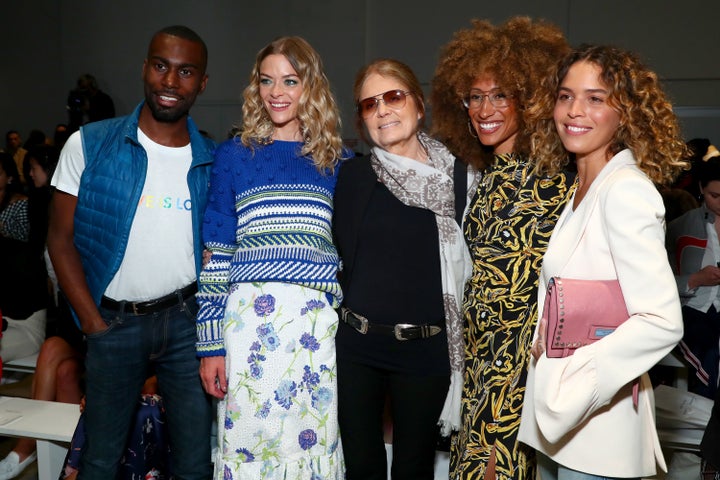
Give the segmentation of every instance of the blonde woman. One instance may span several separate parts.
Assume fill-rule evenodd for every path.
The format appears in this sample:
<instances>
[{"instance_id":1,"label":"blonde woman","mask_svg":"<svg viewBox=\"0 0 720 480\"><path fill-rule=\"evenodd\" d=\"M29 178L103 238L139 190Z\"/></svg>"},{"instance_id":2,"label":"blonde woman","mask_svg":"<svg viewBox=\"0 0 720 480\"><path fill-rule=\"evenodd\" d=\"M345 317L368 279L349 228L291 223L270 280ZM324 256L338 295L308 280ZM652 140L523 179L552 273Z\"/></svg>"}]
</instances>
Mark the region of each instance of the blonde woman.
<instances>
[{"instance_id":1,"label":"blonde woman","mask_svg":"<svg viewBox=\"0 0 720 480\"><path fill-rule=\"evenodd\" d=\"M338 161L343 155L339 127L339 115L318 55L301 37L283 37L260 50L244 95L242 135L221 144L216 153L204 226L204 241L212 256L200 276L198 327L198 354L201 358L200 373L205 390L218 399L219 448L215 462L215 479L327 478L344 479L343 456L338 434L335 348L334 341L338 318L333 307L339 306L342 292L336 279L338 255L332 241L331 222Z\"/></svg>"}]
</instances>

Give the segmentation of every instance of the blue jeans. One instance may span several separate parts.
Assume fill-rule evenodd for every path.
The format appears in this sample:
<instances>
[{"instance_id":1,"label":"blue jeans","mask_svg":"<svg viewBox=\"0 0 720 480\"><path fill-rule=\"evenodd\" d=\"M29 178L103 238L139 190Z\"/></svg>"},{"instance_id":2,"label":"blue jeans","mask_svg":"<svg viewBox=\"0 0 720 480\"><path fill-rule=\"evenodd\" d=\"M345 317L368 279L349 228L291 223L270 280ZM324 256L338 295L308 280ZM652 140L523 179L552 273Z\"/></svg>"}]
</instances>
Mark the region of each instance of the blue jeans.
<instances>
[{"instance_id":1,"label":"blue jeans","mask_svg":"<svg viewBox=\"0 0 720 480\"><path fill-rule=\"evenodd\" d=\"M540 480L615 480L620 477L608 477L595 475L581 472L564 467L540 452L537 452L537 466ZM626 480L640 480L638 479L623 479Z\"/></svg>"},{"instance_id":2,"label":"blue jeans","mask_svg":"<svg viewBox=\"0 0 720 480\"><path fill-rule=\"evenodd\" d=\"M212 474L210 451L210 431L213 414L210 399L203 390L199 375L199 362L195 351L196 335L195 317L198 309L196 300L192 297L183 303L153 314L137 315L100 308L100 313L109 327L106 331L87 337L87 353L86 362L87 386L85 416L87 437L80 464L79 479L109 480L116 477L119 464L133 420L133 415L144 381L153 373L157 374L159 391L164 400L171 452L171 466L176 480L209 479Z\"/></svg>"}]
</instances>

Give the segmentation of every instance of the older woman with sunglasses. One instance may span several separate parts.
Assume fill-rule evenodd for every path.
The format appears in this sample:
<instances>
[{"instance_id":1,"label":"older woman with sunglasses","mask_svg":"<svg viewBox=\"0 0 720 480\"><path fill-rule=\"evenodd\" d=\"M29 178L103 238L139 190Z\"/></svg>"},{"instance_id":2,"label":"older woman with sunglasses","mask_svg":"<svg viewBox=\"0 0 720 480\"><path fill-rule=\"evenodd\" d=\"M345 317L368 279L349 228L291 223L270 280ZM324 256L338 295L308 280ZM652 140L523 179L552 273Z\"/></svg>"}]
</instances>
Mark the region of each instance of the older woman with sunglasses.
<instances>
[{"instance_id":1,"label":"older woman with sunglasses","mask_svg":"<svg viewBox=\"0 0 720 480\"><path fill-rule=\"evenodd\" d=\"M530 126L527 122L525 105L553 65L569 50L561 31L552 25L518 16L497 27L485 21L473 21L473 28L459 31L444 49L432 86L433 129L438 138L445 142L453 153L486 170L464 222L464 234L472 255L473 271L465 290L464 305L465 327L465 364L461 428L451 444L451 479L535 479L533 451L517 442L532 337L537 321L537 292L541 260L556 221L572 190L572 180L562 173L552 177L533 175L533 162L528 158Z\"/></svg>"},{"instance_id":2,"label":"older woman with sunglasses","mask_svg":"<svg viewBox=\"0 0 720 480\"><path fill-rule=\"evenodd\" d=\"M382 59L361 68L354 87L359 132L371 146L371 155L349 160L341 168L334 200L335 209L334 228L336 243L345 267L340 276L344 297L336 343L338 365L339 421L349 480L386 478L387 470L383 428L383 415L387 399L392 420L392 479L432 479L439 418L448 430L458 424L462 362L461 301L463 284L469 273L470 260L459 225L468 191L474 191L474 175L441 144L420 130L425 115L424 98L419 82L408 66L396 60ZM450 384L456 385L456 396L448 395Z\"/></svg>"}]
</instances>

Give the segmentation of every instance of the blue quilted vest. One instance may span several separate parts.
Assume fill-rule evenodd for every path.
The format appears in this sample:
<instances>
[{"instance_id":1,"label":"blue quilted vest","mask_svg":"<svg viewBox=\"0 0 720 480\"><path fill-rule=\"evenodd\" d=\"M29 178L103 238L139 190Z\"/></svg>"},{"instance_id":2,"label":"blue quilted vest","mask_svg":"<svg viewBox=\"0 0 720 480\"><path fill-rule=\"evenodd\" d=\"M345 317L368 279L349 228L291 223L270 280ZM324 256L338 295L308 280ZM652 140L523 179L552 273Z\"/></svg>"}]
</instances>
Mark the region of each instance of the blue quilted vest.
<instances>
[{"instance_id":1,"label":"blue quilted vest","mask_svg":"<svg viewBox=\"0 0 720 480\"><path fill-rule=\"evenodd\" d=\"M110 282L119 268L126 249L131 227L144 185L147 167L147 156L137 137L138 120L142 102L131 115L88 124L80 128L86 165L81 177L74 219L74 241L79 252L90 292L97 305ZM192 205L192 219L196 269L199 275L202 258L202 238L200 229L207 200L207 192L214 148L213 142L200 134L192 120L188 116L187 123L190 136L193 159L187 177Z\"/></svg>"}]
</instances>

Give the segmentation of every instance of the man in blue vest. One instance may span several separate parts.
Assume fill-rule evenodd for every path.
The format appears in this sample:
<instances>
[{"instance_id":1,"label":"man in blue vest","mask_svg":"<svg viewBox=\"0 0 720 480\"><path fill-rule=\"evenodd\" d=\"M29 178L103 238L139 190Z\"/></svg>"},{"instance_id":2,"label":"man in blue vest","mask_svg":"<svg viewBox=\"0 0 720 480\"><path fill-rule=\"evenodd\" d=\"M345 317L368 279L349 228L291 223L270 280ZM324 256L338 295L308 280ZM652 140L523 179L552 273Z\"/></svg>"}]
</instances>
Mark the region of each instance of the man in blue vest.
<instances>
[{"instance_id":1,"label":"man in blue vest","mask_svg":"<svg viewBox=\"0 0 720 480\"><path fill-rule=\"evenodd\" d=\"M188 114L195 100L206 88L207 47L201 38L186 26L173 26L162 29L153 36L142 69L145 99L131 115L89 124L71 136L63 150L52 183L57 189L52 203L48 247L61 289L69 300L87 340L86 443L79 470L80 479L115 479L142 386L147 377L155 372L166 409L172 469L176 479L206 479L211 477L210 441L211 405L201 386L195 352L196 281L202 261L201 227L214 145L200 134Z\"/></svg>"}]
</instances>

